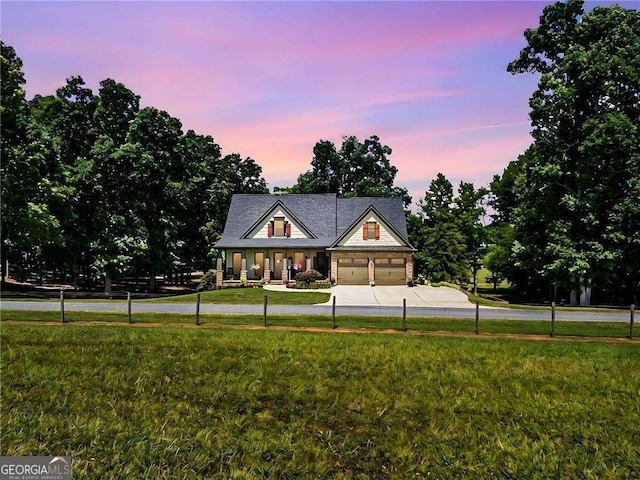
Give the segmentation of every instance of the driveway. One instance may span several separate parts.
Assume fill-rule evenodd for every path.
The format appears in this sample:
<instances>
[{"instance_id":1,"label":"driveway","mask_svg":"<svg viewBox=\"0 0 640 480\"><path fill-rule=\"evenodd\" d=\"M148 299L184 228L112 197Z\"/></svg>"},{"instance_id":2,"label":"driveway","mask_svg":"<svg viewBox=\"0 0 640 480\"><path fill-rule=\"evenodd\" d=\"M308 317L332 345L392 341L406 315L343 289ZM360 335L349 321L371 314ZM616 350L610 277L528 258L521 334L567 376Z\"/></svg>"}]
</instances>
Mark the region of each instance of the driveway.
<instances>
[{"instance_id":1,"label":"driveway","mask_svg":"<svg viewBox=\"0 0 640 480\"><path fill-rule=\"evenodd\" d=\"M473 304L468 301L468 297L463 293L452 288L446 287L415 286L410 288L405 286L353 286L339 285L331 288L331 297L325 305L332 304L334 296L336 300L336 305L343 306L349 305L358 306L402 306L404 298L408 307L438 307L461 308L476 308Z\"/></svg>"}]
</instances>

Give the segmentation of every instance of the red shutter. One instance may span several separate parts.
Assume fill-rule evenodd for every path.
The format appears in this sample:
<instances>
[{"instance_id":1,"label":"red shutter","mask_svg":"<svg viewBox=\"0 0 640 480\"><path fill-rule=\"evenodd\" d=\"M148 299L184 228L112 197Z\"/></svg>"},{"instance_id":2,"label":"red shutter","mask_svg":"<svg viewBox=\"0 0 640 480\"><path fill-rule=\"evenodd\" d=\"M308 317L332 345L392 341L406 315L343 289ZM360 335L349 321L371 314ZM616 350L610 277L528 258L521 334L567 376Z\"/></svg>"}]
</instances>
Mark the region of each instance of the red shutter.
<instances>
[{"instance_id":1,"label":"red shutter","mask_svg":"<svg viewBox=\"0 0 640 480\"><path fill-rule=\"evenodd\" d=\"M363 240L367 240L368 238L368 227L366 223L363 226Z\"/></svg>"},{"instance_id":2,"label":"red shutter","mask_svg":"<svg viewBox=\"0 0 640 480\"><path fill-rule=\"evenodd\" d=\"M291 225L292 224L288 223L286 225L286 235L287 237L291 237Z\"/></svg>"},{"instance_id":3,"label":"red shutter","mask_svg":"<svg viewBox=\"0 0 640 480\"><path fill-rule=\"evenodd\" d=\"M268 237L272 237L273 235L273 222L269 222L268 225Z\"/></svg>"},{"instance_id":4,"label":"red shutter","mask_svg":"<svg viewBox=\"0 0 640 480\"><path fill-rule=\"evenodd\" d=\"M375 239L378 240L379 240L380 236L380 225L377 223L376 222L374 229L375 227Z\"/></svg>"}]
</instances>

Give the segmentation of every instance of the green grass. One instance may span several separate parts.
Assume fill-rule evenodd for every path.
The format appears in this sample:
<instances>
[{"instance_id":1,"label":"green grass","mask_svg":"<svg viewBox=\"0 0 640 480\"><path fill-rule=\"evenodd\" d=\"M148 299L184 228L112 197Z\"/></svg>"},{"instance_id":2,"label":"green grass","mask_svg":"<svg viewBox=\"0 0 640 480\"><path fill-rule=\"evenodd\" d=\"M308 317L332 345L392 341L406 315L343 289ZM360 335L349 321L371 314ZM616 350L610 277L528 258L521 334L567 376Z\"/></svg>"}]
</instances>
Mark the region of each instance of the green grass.
<instances>
[{"instance_id":1,"label":"green grass","mask_svg":"<svg viewBox=\"0 0 640 480\"><path fill-rule=\"evenodd\" d=\"M555 335L561 336L612 337L621 338L627 336L629 332L628 322L575 322L557 321ZM550 335L550 321L500 320L482 319L479 325L480 333L546 335ZM468 333L475 331L475 321L470 319L430 318L408 317L405 326L410 331L439 331ZM336 323L338 327L346 328L387 329L402 330L402 322L400 317L375 317L337 316ZM332 328L332 317L326 316L268 315L268 324L274 326ZM264 325L263 315L231 314L202 314L199 321L205 325ZM65 320L73 324L87 322L128 323L128 317L125 313L102 312L72 312L66 311ZM61 322L60 312L38 311L4 310L2 314L2 321L19 321L23 322L34 321ZM177 314L135 313L132 320L137 323L195 324L195 314ZM636 330L635 337L640 337L640 330Z\"/></svg>"},{"instance_id":2,"label":"green grass","mask_svg":"<svg viewBox=\"0 0 640 480\"><path fill-rule=\"evenodd\" d=\"M1 392L1 455L72 455L74 478L425 478L637 478L640 467L638 428L640 421L640 349L637 344L572 343L462 338L367 335L332 335L304 332L176 329L20 326L2 325Z\"/></svg>"},{"instance_id":3,"label":"green grass","mask_svg":"<svg viewBox=\"0 0 640 480\"><path fill-rule=\"evenodd\" d=\"M201 303L218 304L262 304L264 301L264 296L268 294L269 304L276 305L305 305L328 302L330 296L330 292L304 292L298 291L290 292L270 291L259 288L230 288L226 289L201 292ZM188 294L175 296L143 300L139 301L146 303L196 303L196 294Z\"/></svg>"}]
</instances>

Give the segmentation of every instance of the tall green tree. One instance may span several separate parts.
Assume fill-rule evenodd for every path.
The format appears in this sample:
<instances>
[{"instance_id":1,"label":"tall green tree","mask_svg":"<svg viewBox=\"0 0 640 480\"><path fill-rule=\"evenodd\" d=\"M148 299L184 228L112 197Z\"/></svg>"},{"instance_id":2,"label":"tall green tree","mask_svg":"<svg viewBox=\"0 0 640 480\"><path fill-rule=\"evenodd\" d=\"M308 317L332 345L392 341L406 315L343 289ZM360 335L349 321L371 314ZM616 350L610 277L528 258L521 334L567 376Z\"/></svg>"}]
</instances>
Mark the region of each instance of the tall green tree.
<instances>
[{"instance_id":1,"label":"tall green tree","mask_svg":"<svg viewBox=\"0 0 640 480\"><path fill-rule=\"evenodd\" d=\"M98 135L110 137L116 145L121 145L125 142L130 125L134 120L139 111L139 105L140 97L120 83L109 78L100 82L100 87L93 116L93 121L95 130Z\"/></svg>"},{"instance_id":2,"label":"tall green tree","mask_svg":"<svg viewBox=\"0 0 640 480\"><path fill-rule=\"evenodd\" d=\"M429 279L435 282L445 281L459 283L467 283L469 275L469 262L467 257L465 240L456 217L454 192L452 183L440 172L435 179L431 182L423 198L417 203L420 209L419 214L422 220L421 238L417 243L421 248L416 254L418 272L423 274Z\"/></svg>"},{"instance_id":3,"label":"tall green tree","mask_svg":"<svg viewBox=\"0 0 640 480\"><path fill-rule=\"evenodd\" d=\"M406 189L394 185L397 168L390 163L389 157L392 153L392 149L388 146L382 144L377 136L373 135L361 142L354 136L344 137L339 151L331 141L321 140L315 145L313 151L314 156L311 163L312 168L298 177L297 183L293 187L277 190L293 193L335 193L343 197L368 196L398 196L402 197L406 207L411 203L411 198Z\"/></svg>"},{"instance_id":4,"label":"tall green tree","mask_svg":"<svg viewBox=\"0 0 640 480\"><path fill-rule=\"evenodd\" d=\"M638 292L638 276L623 273L629 268L635 272L640 271L640 257L627 258L622 248L633 249L636 241L622 225L622 215L628 221L637 217L637 208L628 204L628 198L637 198L637 167L640 157L640 12L616 6L596 7L585 14L581 0L545 6L538 28L525 30L527 45L507 69L512 73L534 72L541 75L538 87L530 99L535 155L535 159L526 170L514 216L516 225L515 260L528 277L526 288L531 292L543 292L545 283L582 292L582 303L589 303L592 289L604 300L615 297L613 285L619 282L622 291Z\"/></svg>"},{"instance_id":5,"label":"tall green tree","mask_svg":"<svg viewBox=\"0 0 640 480\"><path fill-rule=\"evenodd\" d=\"M42 249L51 244L58 244L62 242L59 220L52 211L52 207L55 203L61 192L52 181L52 173L55 169L56 158L52 151L52 142L46 131L29 121L29 108L23 88L25 81L22 69L23 64L13 48L1 42L1 90L2 104L0 108L1 130L0 143L2 166L1 227L3 280L8 275L7 268L10 261L17 261L26 254L38 256L38 263L42 261Z\"/></svg>"},{"instance_id":6,"label":"tall green tree","mask_svg":"<svg viewBox=\"0 0 640 480\"><path fill-rule=\"evenodd\" d=\"M477 293L477 272L481 268L483 259L487 251L489 238L487 230L483 222L486 215L486 207L489 190L483 187L476 189L472 183L466 182L461 182L458 188L458 194L455 200L455 215L458 227L464 239L465 247L465 254L472 271L473 285L474 293Z\"/></svg>"}]
</instances>

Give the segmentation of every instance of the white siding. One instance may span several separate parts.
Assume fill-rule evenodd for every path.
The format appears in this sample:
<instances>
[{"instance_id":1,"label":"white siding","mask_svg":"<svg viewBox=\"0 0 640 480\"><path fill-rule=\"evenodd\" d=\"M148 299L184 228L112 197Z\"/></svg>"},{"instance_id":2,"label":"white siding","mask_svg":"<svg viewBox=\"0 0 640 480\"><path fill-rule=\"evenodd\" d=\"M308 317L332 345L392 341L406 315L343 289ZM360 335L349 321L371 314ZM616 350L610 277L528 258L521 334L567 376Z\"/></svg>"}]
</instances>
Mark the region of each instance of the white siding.
<instances>
[{"instance_id":1,"label":"white siding","mask_svg":"<svg viewBox=\"0 0 640 480\"><path fill-rule=\"evenodd\" d=\"M268 238L268 224L273 221L275 217L284 217L285 221L291 224L291 238L308 238L302 230L293 222L279 209L273 216L265 221L264 224L256 228L247 238Z\"/></svg>"},{"instance_id":2,"label":"white siding","mask_svg":"<svg viewBox=\"0 0 640 480\"><path fill-rule=\"evenodd\" d=\"M351 230L343 242L340 243L340 246L404 246L404 244L395 234L390 231L386 225L373 215L366 220L365 220ZM377 222L380 226L380 234L378 240L372 239L363 240L363 225L369 222Z\"/></svg>"}]
</instances>

